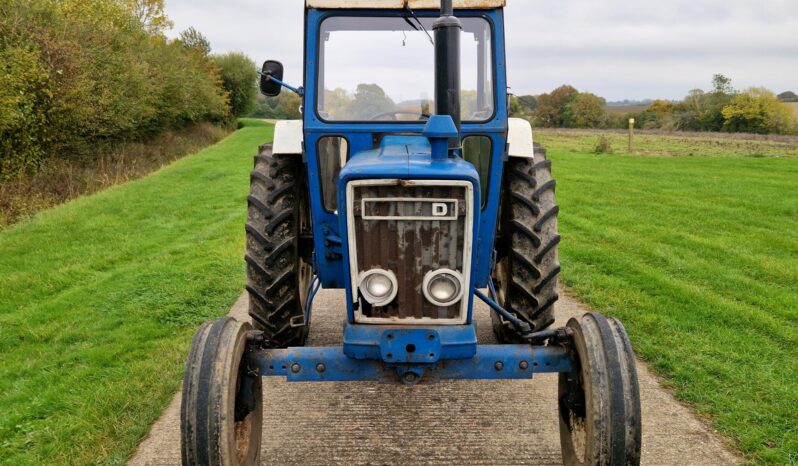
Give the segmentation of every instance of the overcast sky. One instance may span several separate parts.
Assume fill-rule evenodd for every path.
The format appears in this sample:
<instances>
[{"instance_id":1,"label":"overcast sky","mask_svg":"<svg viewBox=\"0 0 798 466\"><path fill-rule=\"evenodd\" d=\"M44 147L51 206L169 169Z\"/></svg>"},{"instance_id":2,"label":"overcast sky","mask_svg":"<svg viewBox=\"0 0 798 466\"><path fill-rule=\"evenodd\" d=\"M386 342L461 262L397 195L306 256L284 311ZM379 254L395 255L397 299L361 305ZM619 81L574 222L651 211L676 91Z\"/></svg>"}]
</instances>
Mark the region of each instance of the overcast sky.
<instances>
[{"instance_id":1,"label":"overcast sky","mask_svg":"<svg viewBox=\"0 0 798 466\"><path fill-rule=\"evenodd\" d=\"M732 78L734 87L766 86L777 93L787 90L798 91L798 0L560 0L552 1L508 0L506 11L506 30L509 84L515 94L539 94L566 83L612 100L654 98L680 99L693 88L709 88L713 73L722 73ZM303 0L166 0L167 13L175 24L170 36L193 25L210 40L214 52L242 51L259 63L266 59L276 59L285 63L285 79L295 84L301 82L303 31Z\"/></svg>"}]
</instances>

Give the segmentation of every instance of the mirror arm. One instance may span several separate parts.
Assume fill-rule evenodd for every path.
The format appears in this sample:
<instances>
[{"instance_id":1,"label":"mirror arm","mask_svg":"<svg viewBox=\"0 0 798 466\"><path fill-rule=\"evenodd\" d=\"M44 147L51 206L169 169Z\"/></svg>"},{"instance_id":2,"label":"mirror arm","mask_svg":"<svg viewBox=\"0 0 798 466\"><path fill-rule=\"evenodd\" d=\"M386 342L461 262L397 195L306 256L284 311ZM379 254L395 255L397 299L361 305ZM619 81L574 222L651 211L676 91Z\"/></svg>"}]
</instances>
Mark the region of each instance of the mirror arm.
<instances>
[{"instance_id":1,"label":"mirror arm","mask_svg":"<svg viewBox=\"0 0 798 466\"><path fill-rule=\"evenodd\" d=\"M265 74L259 71L258 74L264 78L268 80L272 81L289 90L295 93L301 97L304 96L304 88L300 86L301 87L294 87L280 80L269 74Z\"/></svg>"}]
</instances>

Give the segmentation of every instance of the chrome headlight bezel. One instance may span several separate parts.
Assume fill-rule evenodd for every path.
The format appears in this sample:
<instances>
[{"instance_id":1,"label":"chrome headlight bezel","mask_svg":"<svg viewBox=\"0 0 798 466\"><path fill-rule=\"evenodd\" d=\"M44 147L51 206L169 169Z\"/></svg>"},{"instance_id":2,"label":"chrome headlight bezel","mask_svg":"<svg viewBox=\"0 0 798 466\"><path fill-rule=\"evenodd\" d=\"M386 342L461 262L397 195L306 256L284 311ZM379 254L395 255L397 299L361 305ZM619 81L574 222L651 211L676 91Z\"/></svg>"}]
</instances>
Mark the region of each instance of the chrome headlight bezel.
<instances>
[{"instance_id":1,"label":"chrome headlight bezel","mask_svg":"<svg viewBox=\"0 0 798 466\"><path fill-rule=\"evenodd\" d=\"M429 302L436 306L443 307L448 307L460 301L463 297L465 286L463 275L459 272L451 269L444 268L431 271L426 274L423 280L422 289L424 296ZM447 277L455 287L455 292L449 300L445 301L441 301L434 297L430 289L433 281L440 277Z\"/></svg>"},{"instance_id":2,"label":"chrome headlight bezel","mask_svg":"<svg viewBox=\"0 0 798 466\"><path fill-rule=\"evenodd\" d=\"M358 279L360 293L367 302L373 306L377 307L384 306L391 303L396 297L398 292L398 281L393 271L376 268L361 273ZM369 279L380 276L388 279L392 288L386 296L376 296L368 289Z\"/></svg>"}]
</instances>

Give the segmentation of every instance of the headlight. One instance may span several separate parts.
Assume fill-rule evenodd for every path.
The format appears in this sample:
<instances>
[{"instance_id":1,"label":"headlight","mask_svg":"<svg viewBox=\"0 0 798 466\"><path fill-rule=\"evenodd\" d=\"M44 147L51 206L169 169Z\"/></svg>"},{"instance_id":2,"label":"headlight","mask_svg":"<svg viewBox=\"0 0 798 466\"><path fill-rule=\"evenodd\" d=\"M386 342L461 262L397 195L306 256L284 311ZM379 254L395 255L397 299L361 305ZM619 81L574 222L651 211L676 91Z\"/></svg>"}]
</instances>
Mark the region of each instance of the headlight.
<instances>
[{"instance_id":1,"label":"headlight","mask_svg":"<svg viewBox=\"0 0 798 466\"><path fill-rule=\"evenodd\" d=\"M458 272L447 268L428 272L424 279L422 287L425 298L431 303L437 306L446 307L451 305L457 302L461 299L464 286L462 275Z\"/></svg>"},{"instance_id":2,"label":"headlight","mask_svg":"<svg viewBox=\"0 0 798 466\"><path fill-rule=\"evenodd\" d=\"M389 304L396 297L398 290L397 279L393 272L381 269L373 269L360 274L359 285L359 289L365 300L373 306L383 306Z\"/></svg>"}]
</instances>

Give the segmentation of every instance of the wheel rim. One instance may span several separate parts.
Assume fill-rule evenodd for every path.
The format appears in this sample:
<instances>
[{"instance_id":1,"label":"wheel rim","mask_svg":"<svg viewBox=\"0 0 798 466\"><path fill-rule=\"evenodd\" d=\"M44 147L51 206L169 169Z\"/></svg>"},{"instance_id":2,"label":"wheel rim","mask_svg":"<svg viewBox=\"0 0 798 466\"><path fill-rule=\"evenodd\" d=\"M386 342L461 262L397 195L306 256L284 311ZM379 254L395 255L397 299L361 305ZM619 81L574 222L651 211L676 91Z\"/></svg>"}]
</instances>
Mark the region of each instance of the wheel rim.
<instances>
[{"instance_id":1,"label":"wheel rim","mask_svg":"<svg viewBox=\"0 0 798 466\"><path fill-rule=\"evenodd\" d=\"M246 362L243 355L235 380L235 390L236 394L232 418L233 422L234 452L237 464L247 464L253 457L257 457L257 452L252 451L253 445L258 445L257 441L253 442L253 435L259 435L260 430L256 428L255 423L260 421L261 414L257 405L262 402L256 394L260 392L260 378L249 376ZM248 394L242 393L242 385L246 382L252 382L252 391ZM241 419L240 412L247 409L249 410ZM252 406L246 406L248 401Z\"/></svg>"},{"instance_id":2,"label":"wheel rim","mask_svg":"<svg viewBox=\"0 0 798 466\"><path fill-rule=\"evenodd\" d=\"M249 439L252 428L252 412L251 412L245 416L243 420L239 421L234 420L234 442L235 454L237 461L239 464L243 462L249 452ZM241 383L243 378L239 370L239 374L236 381L236 393L238 394L241 388ZM240 407L239 397L237 395L236 397L235 409L237 412Z\"/></svg>"},{"instance_id":3,"label":"wheel rim","mask_svg":"<svg viewBox=\"0 0 798 466\"><path fill-rule=\"evenodd\" d=\"M587 443L587 424L586 413L578 413L569 402L567 395L561 402L561 414L563 422L566 424L569 434L569 441L572 452L578 464L585 464ZM578 390L582 397L582 403L584 408L585 399L583 376L580 370L577 378L579 387Z\"/></svg>"},{"instance_id":4,"label":"wheel rim","mask_svg":"<svg viewBox=\"0 0 798 466\"><path fill-rule=\"evenodd\" d=\"M577 416L572 411L570 414L569 428L571 431L571 439L575 456L580 463L585 463L585 458L586 440L587 436L585 426L585 419Z\"/></svg>"},{"instance_id":5,"label":"wheel rim","mask_svg":"<svg viewBox=\"0 0 798 466\"><path fill-rule=\"evenodd\" d=\"M236 459L239 464L243 463L249 454L250 444L250 439L252 427L252 421L253 413L250 413L245 419L244 421L235 423L235 441Z\"/></svg>"}]
</instances>

